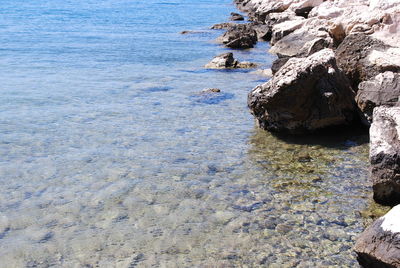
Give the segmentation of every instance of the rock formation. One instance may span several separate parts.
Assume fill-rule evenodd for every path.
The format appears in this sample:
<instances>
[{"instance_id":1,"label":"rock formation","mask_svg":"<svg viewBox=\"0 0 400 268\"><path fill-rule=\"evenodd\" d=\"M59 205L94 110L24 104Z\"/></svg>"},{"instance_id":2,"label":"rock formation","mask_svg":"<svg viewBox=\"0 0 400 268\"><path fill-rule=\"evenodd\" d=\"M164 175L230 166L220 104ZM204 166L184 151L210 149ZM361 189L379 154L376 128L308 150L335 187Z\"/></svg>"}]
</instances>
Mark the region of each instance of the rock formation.
<instances>
[{"instance_id":1,"label":"rock formation","mask_svg":"<svg viewBox=\"0 0 400 268\"><path fill-rule=\"evenodd\" d=\"M370 151L371 173L374 195L374 199L380 203L389 205L400 204L400 119L400 107L378 107L374 109L373 116L374 120L370 130Z\"/></svg>"},{"instance_id":2,"label":"rock formation","mask_svg":"<svg viewBox=\"0 0 400 268\"><path fill-rule=\"evenodd\" d=\"M325 49L305 58L291 58L274 76L270 81L253 89L248 96L248 104L253 114L257 119L260 127L268 130L294 133L314 131L314 130L333 125L348 124L354 119L355 104L354 106L354 94L347 79L337 67L333 51L329 49Z\"/></svg>"},{"instance_id":3,"label":"rock formation","mask_svg":"<svg viewBox=\"0 0 400 268\"><path fill-rule=\"evenodd\" d=\"M244 61L245 62L240 62L236 59L233 57L233 53L227 52L229 53L224 53L217 56L212 59L209 63L205 65L205 68L210 69L224 69L243 68L255 68L257 65L253 63Z\"/></svg>"},{"instance_id":4,"label":"rock formation","mask_svg":"<svg viewBox=\"0 0 400 268\"><path fill-rule=\"evenodd\" d=\"M400 267L400 252L399 248L400 240L400 205L395 207L384 216L375 221L370 227L366 229L356 241L355 250L358 256L358 259L361 265L365 268L377 268L382 267L393 268Z\"/></svg>"}]
</instances>

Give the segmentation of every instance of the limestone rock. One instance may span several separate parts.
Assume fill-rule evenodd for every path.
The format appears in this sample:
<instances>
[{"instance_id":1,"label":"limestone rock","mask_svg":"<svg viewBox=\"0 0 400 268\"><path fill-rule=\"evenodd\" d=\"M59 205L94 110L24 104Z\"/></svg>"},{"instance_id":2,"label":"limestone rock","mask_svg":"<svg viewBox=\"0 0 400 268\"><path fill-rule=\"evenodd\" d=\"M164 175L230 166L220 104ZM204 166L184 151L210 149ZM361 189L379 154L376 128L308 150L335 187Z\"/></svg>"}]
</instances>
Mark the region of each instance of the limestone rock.
<instances>
[{"instance_id":1,"label":"limestone rock","mask_svg":"<svg viewBox=\"0 0 400 268\"><path fill-rule=\"evenodd\" d=\"M373 64L371 62L368 58L370 56L371 52L375 50L382 51L386 50L387 46L382 42L369 36L362 33L358 33L356 34L352 34L346 37L340 45L336 51L337 62L339 67L344 71L347 76L352 82L353 88L357 88L357 86L360 82L365 81L376 76L380 72L380 68Z\"/></svg>"},{"instance_id":2,"label":"limestone rock","mask_svg":"<svg viewBox=\"0 0 400 268\"><path fill-rule=\"evenodd\" d=\"M400 204L392 209L384 216L375 221L372 225L363 232L357 240L354 250L355 250L358 256L358 260L362 267L371 268L388 267L386 268L400 267L400 250L399 246L400 242Z\"/></svg>"},{"instance_id":3,"label":"limestone rock","mask_svg":"<svg viewBox=\"0 0 400 268\"><path fill-rule=\"evenodd\" d=\"M347 124L353 120L355 108L354 99L354 94L347 79L337 67L334 54L331 49L324 49L314 54L307 58L292 58L277 72L273 78L266 83L255 88L249 93L248 100L248 106L262 128L274 131L296 133L309 132L318 129L334 125Z\"/></svg>"},{"instance_id":4,"label":"limestone rock","mask_svg":"<svg viewBox=\"0 0 400 268\"><path fill-rule=\"evenodd\" d=\"M356 101L358 106L364 115L368 123L372 123L373 108L381 106L395 106L398 102L400 95L400 74L387 71L389 72L382 73L370 80L360 83L358 93L357 91Z\"/></svg>"},{"instance_id":5,"label":"limestone rock","mask_svg":"<svg viewBox=\"0 0 400 268\"><path fill-rule=\"evenodd\" d=\"M223 29L227 29L231 28L236 25L238 24L235 23L230 22L226 23L222 23L216 24L211 27L211 29L218 30Z\"/></svg>"},{"instance_id":6,"label":"limestone rock","mask_svg":"<svg viewBox=\"0 0 400 268\"><path fill-rule=\"evenodd\" d=\"M228 52L230 53L224 53L217 56L212 59L209 63L205 65L205 68L210 69L220 69L239 68L254 68L258 66L254 63L248 62L247 61L241 62L234 58L232 53Z\"/></svg>"},{"instance_id":7,"label":"limestone rock","mask_svg":"<svg viewBox=\"0 0 400 268\"><path fill-rule=\"evenodd\" d=\"M370 129L370 152L371 174L374 194L374 198L378 203L391 205L400 203L400 134L400 107L378 107L374 109L373 116L374 119Z\"/></svg>"},{"instance_id":8,"label":"limestone rock","mask_svg":"<svg viewBox=\"0 0 400 268\"><path fill-rule=\"evenodd\" d=\"M250 26L252 25L242 24L238 24L228 29L227 32L222 35L219 39L225 46L232 48L244 48L242 49L250 48L254 47L254 46L257 42L257 34L255 30Z\"/></svg>"}]
</instances>

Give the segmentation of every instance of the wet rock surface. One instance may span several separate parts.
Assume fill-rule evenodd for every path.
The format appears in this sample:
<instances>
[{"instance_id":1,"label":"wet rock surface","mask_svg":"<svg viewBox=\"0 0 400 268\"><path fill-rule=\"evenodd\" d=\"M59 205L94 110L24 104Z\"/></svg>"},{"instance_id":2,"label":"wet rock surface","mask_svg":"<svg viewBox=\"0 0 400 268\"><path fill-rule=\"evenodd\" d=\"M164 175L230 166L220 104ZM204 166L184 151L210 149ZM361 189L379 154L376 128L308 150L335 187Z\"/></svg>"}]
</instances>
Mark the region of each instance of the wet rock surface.
<instances>
[{"instance_id":1,"label":"wet rock surface","mask_svg":"<svg viewBox=\"0 0 400 268\"><path fill-rule=\"evenodd\" d=\"M374 109L373 118L374 116L374 121L370 129L370 152L371 174L373 184L374 198L378 203L389 205L400 204L400 148L399 132L400 120L400 107L379 107Z\"/></svg>"},{"instance_id":2,"label":"wet rock surface","mask_svg":"<svg viewBox=\"0 0 400 268\"><path fill-rule=\"evenodd\" d=\"M317 129L333 125L348 124L354 119L354 102L353 104L354 93L351 88L347 79L341 72L336 65L335 59L333 51L329 49L325 49L307 58L291 58L275 75L271 80L264 84L255 88L249 93L248 100L248 106L262 128L274 131L281 131L293 133L299 133L313 131Z\"/></svg>"},{"instance_id":3,"label":"wet rock surface","mask_svg":"<svg viewBox=\"0 0 400 268\"><path fill-rule=\"evenodd\" d=\"M384 216L375 221L371 226L364 231L356 241L355 250L358 256L358 259L361 265L366 268L374 268L378 267L387 268L400 267L400 252L398 246L400 243L400 204L391 210Z\"/></svg>"},{"instance_id":4,"label":"wet rock surface","mask_svg":"<svg viewBox=\"0 0 400 268\"><path fill-rule=\"evenodd\" d=\"M231 21L243 21L244 19L243 15L240 15L242 14L232 12L230 18Z\"/></svg>"}]
</instances>

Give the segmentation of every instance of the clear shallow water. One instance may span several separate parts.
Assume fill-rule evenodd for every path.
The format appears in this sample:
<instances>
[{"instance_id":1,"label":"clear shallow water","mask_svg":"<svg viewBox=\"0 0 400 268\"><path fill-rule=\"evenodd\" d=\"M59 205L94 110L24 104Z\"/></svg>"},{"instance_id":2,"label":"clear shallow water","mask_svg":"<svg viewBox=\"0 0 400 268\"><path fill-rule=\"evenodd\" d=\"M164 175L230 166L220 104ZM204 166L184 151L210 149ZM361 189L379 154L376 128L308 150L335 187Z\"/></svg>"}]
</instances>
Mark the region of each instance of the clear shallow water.
<instances>
[{"instance_id":1,"label":"clear shallow water","mask_svg":"<svg viewBox=\"0 0 400 268\"><path fill-rule=\"evenodd\" d=\"M162 1L128 1L116 0L94 1L19 1L3 0L0 6L0 92L0 267L46 267L51 266L74 267L174 267L301 266L305 267L330 266L355 266L356 262L351 250L355 236L362 231L373 207L367 177L367 136L353 133L340 137L280 139L256 128L246 106L246 93L265 78L243 71L209 71L202 68L212 57L228 50L212 42L221 32L208 30L209 26L226 20L230 12L235 10L230 0ZM269 45L260 42L254 50L233 52L239 60L255 61L264 68L269 67L272 57L265 53ZM211 96L199 96L197 92L210 87L220 88L222 93ZM197 34L179 35L182 30L197 30Z\"/></svg>"}]
</instances>

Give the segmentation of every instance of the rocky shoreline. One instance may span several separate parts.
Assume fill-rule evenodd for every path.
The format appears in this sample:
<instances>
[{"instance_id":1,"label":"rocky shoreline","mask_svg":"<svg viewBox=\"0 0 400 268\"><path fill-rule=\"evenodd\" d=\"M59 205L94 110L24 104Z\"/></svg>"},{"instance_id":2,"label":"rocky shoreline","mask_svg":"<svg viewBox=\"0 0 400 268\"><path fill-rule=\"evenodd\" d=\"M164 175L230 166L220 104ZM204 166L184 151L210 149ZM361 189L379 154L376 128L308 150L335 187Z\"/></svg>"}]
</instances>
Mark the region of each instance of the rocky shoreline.
<instances>
[{"instance_id":1,"label":"rocky shoreline","mask_svg":"<svg viewBox=\"0 0 400 268\"><path fill-rule=\"evenodd\" d=\"M370 128L370 153L371 175L375 201L381 204L393 206L400 204L400 112L399 104L400 82L400 0L289 0L285 1L271 0L234 0L237 8L248 16L248 22L239 24L232 22L214 25L211 29L223 29L227 31L216 41L231 49L250 49L259 41L268 41L271 45L269 52L278 55L271 68L272 78L267 82L254 88L248 95L248 106L260 127L269 131L294 134L315 132L320 129L344 125L351 126L361 123ZM400 238L400 208L396 206L384 217L378 220L359 237L355 250L363 267L400 267L400 249L398 245ZM219 55L209 64L207 68L238 68L238 62L230 55ZM232 12L231 21L242 20L242 15Z\"/></svg>"}]
</instances>

